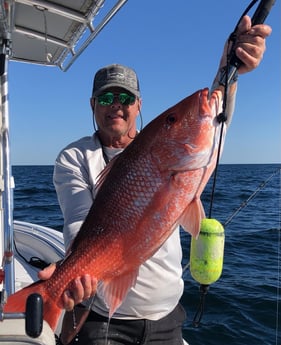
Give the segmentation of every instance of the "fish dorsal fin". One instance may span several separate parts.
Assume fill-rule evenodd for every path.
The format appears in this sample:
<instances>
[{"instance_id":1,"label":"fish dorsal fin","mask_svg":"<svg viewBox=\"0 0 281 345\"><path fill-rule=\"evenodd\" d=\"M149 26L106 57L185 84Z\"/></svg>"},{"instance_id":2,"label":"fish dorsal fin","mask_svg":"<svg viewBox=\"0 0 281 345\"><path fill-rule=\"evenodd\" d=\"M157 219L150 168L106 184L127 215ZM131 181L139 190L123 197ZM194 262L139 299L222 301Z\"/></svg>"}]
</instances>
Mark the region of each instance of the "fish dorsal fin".
<instances>
[{"instance_id":1,"label":"fish dorsal fin","mask_svg":"<svg viewBox=\"0 0 281 345\"><path fill-rule=\"evenodd\" d=\"M138 273L138 269L125 275L122 275L108 281L103 282L102 292L104 300L109 308L109 318L111 318L114 313L121 304L125 298L130 288L135 286Z\"/></svg>"},{"instance_id":2,"label":"fish dorsal fin","mask_svg":"<svg viewBox=\"0 0 281 345\"><path fill-rule=\"evenodd\" d=\"M197 238L198 234L199 236L201 221L204 217L205 219L205 212L201 201L200 198L195 198L187 207L182 214L178 222L183 228L186 232L188 232L193 236Z\"/></svg>"},{"instance_id":3,"label":"fish dorsal fin","mask_svg":"<svg viewBox=\"0 0 281 345\"><path fill-rule=\"evenodd\" d=\"M97 177L96 186L95 184L96 192L100 189L108 174L118 157L120 155L118 155L111 159L111 160L100 173Z\"/></svg>"}]
</instances>

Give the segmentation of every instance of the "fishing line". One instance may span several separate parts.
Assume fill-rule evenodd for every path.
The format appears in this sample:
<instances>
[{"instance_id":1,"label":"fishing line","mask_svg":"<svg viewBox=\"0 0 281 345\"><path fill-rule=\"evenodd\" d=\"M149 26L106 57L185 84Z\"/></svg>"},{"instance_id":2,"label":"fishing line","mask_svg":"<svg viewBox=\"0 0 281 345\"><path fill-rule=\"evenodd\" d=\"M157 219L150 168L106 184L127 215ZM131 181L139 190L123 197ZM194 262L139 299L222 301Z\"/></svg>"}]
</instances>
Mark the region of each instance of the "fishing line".
<instances>
[{"instance_id":1,"label":"fishing line","mask_svg":"<svg viewBox=\"0 0 281 345\"><path fill-rule=\"evenodd\" d=\"M223 101L222 106L222 113L217 116L218 123L221 124L219 141L218 146L218 151L216 159L216 163L213 176L213 181L210 201L209 216L209 220L212 220L212 210L214 198L217 175L224 131L224 124L227 120L227 107L228 89L233 83L237 81L239 67L244 63L235 55L238 28L242 19L249 11L258 0L253 0L243 13L239 19L234 30L230 35L227 42L227 47L226 66L222 67L219 72L218 84L224 87ZM207 286L204 282L203 275L209 270L203 270L204 274L198 278L194 279L200 283L200 302L197 311L193 320L193 324L196 328L201 320L204 308L204 302L209 284L212 279L208 280ZM261 0L260 3L252 17L252 26L263 23L275 1L276 0ZM204 263L207 259L203 260L201 242L194 251L195 258L192 257L193 261L191 261L190 267L194 266L194 267L198 266L198 270L201 272ZM222 259L223 257L223 246L220 246L218 241L218 250L220 253L222 248ZM212 231L211 227L207 232L209 236ZM182 271L184 271L188 266L185 266ZM213 249L215 250L216 246L214 244Z\"/></svg>"},{"instance_id":2,"label":"fishing line","mask_svg":"<svg viewBox=\"0 0 281 345\"><path fill-rule=\"evenodd\" d=\"M225 88L224 93L222 108L222 113L217 116L217 121L222 124L221 125L217 156L216 161L215 169L214 170L212 188L210 201L209 216L208 218L212 219L212 211L214 199L215 191L217 176L218 169L222 145L223 134L225 121L227 120L226 112L228 93L228 89L229 85L228 78L230 67L230 59L233 46L232 47L231 52L227 54L227 62L225 71L225 75L223 83ZM231 41L231 34L228 40L228 46L227 51L229 51L229 49ZM236 28L239 25L237 24ZM231 43L234 45L234 42Z\"/></svg>"},{"instance_id":3,"label":"fishing line","mask_svg":"<svg viewBox=\"0 0 281 345\"><path fill-rule=\"evenodd\" d=\"M275 343L278 345L278 340L279 320L279 312L280 292L280 287L281 289L280 282L280 271L281 251L280 247L281 243L281 170L280 168L279 185L279 201L278 226L278 239L277 258L277 278L276 297L276 335L275 333L276 338Z\"/></svg>"},{"instance_id":4,"label":"fishing line","mask_svg":"<svg viewBox=\"0 0 281 345\"><path fill-rule=\"evenodd\" d=\"M238 21L236 26L233 32L230 36L234 36L236 33L239 25L242 19L246 14L247 16L247 14L256 3L256 2L260 0L253 0L248 6L242 14Z\"/></svg>"},{"instance_id":5,"label":"fishing line","mask_svg":"<svg viewBox=\"0 0 281 345\"><path fill-rule=\"evenodd\" d=\"M281 168L278 168L264 181L260 184L256 190L244 201L240 204L240 205L227 219L223 224L224 227L226 227L242 209L244 209L248 204L268 183L275 175L281 171Z\"/></svg>"},{"instance_id":6,"label":"fishing line","mask_svg":"<svg viewBox=\"0 0 281 345\"><path fill-rule=\"evenodd\" d=\"M227 219L223 224L224 228L230 224L231 222L238 214L241 211L246 207L247 207L251 200L253 200L257 195L270 181L278 172L280 175L280 191L279 210L280 208L279 217L279 224L278 228L279 232L279 236L278 243L280 244L278 247L278 256L281 261L281 254L280 250L281 242L281 168L277 168L268 178L261 183L260 184L256 190L244 201L239 205L236 209ZM183 273L189 268L190 264L190 262L188 262L183 268ZM280 264L279 262L278 270L279 278L281 274L280 272L281 268L280 269Z\"/></svg>"},{"instance_id":7,"label":"fishing line","mask_svg":"<svg viewBox=\"0 0 281 345\"><path fill-rule=\"evenodd\" d=\"M248 14L248 13L257 2L259 0L252 0L251 2L241 15L237 23L233 32L229 35L228 39L227 56L227 60L223 75L219 83L225 87L224 93L222 109L222 113L217 116L218 123L222 123L218 148L218 152L215 169L214 169L212 190L210 199L209 218L211 218L214 198L217 175L218 168L222 143L224 124L227 119L226 112L228 93L228 88L231 83L237 80L237 71L239 67L243 64L236 56L235 51L235 46L237 38L237 33L239 25L243 17ZM268 14L274 1L261 1L252 18L252 25L258 24L263 22Z\"/></svg>"}]
</instances>

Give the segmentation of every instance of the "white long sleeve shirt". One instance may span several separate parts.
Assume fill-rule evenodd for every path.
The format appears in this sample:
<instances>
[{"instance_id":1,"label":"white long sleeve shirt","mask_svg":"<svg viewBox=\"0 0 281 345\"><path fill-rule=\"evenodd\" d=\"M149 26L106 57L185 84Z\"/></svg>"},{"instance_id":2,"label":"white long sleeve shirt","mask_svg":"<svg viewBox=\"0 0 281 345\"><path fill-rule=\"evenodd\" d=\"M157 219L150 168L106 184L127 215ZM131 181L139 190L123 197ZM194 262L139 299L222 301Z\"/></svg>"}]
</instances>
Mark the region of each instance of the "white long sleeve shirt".
<instances>
[{"instance_id":1,"label":"white long sleeve shirt","mask_svg":"<svg viewBox=\"0 0 281 345\"><path fill-rule=\"evenodd\" d=\"M79 230L90 208L95 197L95 185L99 174L104 168L106 164L104 157L105 153L109 160L121 151L117 149L102 148L98 137L95 133L92 137L84 137L77 141L72 143L62 150L57 159L55 164L54 175L54 183L58 197L59 202L64 218L64 226L63 231L66 249L67 249ZM114 318L132 319L143 318L154 320L160 319L170 313L178 303L183 291L182 269L181 267L182 251L180 241L179 229L177 228L169 238L157 252L146 262L140 268L135 287L130 289L124 301L114 314ZM108 316L108 309L104 302L98 288L92 308L95 311L104 316Z\"/></svg>"}]
</instances>

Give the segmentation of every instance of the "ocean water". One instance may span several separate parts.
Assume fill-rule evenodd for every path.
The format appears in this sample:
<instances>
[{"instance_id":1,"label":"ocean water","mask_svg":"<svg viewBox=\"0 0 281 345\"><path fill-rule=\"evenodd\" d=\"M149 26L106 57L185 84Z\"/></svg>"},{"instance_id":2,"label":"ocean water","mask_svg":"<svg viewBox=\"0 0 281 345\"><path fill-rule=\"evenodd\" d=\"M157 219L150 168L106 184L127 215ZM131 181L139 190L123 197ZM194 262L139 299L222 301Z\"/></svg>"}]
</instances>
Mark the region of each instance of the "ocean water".
<instances>
[{"instance_id":1,"label":"ocean water","mask_svg":"<svg viewBox=\"0 0 281 345\"><path fill-rule=\"evenodd\" d=\"M199 304L199 284L193 280L188 269L184 272L185 288L182 301L188 316L183 329L185 339L192 345L281 345L281 328L280 277L281 255L280 204L281 200L280 171L280 165L220 165L218 170L215 191L213 197L211 216L225 225L225 244L223 272L219 280L211 285L205 299L204 312L199 326L194 327L192 322ZM53 166L14 166L12 170L15 181L14 200L14 219L48 226L61 231L63 221L52 182ZM201 197L208 217L210 214L210 201L212 197L212 178ZM183 255L184 253L183 266L189 262L190 236L182 232Z\"/></svg>"}]
</instances>

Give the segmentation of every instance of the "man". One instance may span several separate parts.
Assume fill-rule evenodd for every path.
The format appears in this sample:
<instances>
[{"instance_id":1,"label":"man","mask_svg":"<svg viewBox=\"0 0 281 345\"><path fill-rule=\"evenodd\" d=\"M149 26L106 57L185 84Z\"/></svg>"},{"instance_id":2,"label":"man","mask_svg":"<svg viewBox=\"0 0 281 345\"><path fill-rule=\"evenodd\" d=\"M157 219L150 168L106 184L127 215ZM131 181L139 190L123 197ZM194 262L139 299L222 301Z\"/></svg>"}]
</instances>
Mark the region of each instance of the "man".
<instances>
[{"instance_id":1,"label":"man","mask_svg":"<svg viewBox=\"0 0 281 345\"><path fill-rule=\"evenodd\" d=\"M135 285L128 293L126 298L108 323L108 308L104 303L99 288L93 299L86 304L75 307L75 312L71 311L75 305L90 298L96 286L96 281L91 277L87 275L77 278L73 283L73 288L66 292L62 298L66 312L61 338L62 344L68 344L77 322L80 329L77 338L70 343L104 345L106 339L112 344L156 344L161 343L169 345L183 344L181 330L185 314L179 303L183 290L183 286L181 266L181 249L179 231L176 230L152 258L142 265ZM121 65L111 65L101 69L95 74L92 96L90 101L98 130L90 137L83 138L67 146L59 155L56 161L54 173L54 182L64 218L64 237L67 250L87 215L95 196L95 187L98 176L108 162L130 144L137 134L136 120L141 108L141 102L138 78L133 70ZM245 16L239 26L236 54L244 64L239 68L239 74L249 72L258 66L265 50L265 38L270 34L271 30L267 25L257 25L251 28L251 19ZM236 80L230 86L227 109L227 114L231 117L234 103L236 87ZM222 69L226 64L226 47L220 63L219 71L212 87L218 86ZM52 273L55 267L51 267L39 273L40 279L47 279Z\"/></svg>"}]
</instances>

